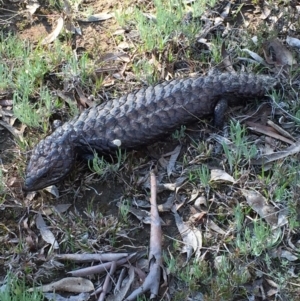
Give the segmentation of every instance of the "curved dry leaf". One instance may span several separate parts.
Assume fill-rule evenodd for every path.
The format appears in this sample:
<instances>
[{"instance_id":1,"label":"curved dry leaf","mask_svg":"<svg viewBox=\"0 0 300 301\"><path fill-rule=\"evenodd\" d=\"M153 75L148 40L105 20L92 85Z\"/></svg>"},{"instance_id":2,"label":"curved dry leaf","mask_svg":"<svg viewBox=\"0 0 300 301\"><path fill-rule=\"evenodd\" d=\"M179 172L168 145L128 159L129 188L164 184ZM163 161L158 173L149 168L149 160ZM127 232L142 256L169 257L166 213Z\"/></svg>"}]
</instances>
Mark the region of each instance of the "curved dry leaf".
<instances>
[{"instance_id":1,"label":"curved dry leaf","mask_svg":"<svg viewBox=\"0 0 300 301\"><path fill-rule=\"evenodd\" d=\"M286 40L287 44L293 47L295 47L300 48L300 41L299 39L288 36L287 35Z\"/></svg>"},{"instance_id":2,"label":"curved dry leaf","mask_svg":"<svg viewBox=\"0 0 300 301\"><path fill-rule=\"evenodd\" d=\"M219 182L222 181L234 183L236 182L232 176L231 176L223 170L216 169L212 169L214 170L211 170L211 175L210 182L219 181Z\"/></svg>"},{"instance_id":3,"label":"curved dry leaf","mask_svg":"<svg viewBox=\"0 0 300 301\"><path fill-rule=\"evenodd\" d=\"M5 106L3 107L12 106L13 104L13 100L11 99L3 99L1 100L0 101L0 106ZM0 110L0 114L3 114L2 111L3 110Z\"/></svg>"},{"instance_id":4,"label":"curved dry leaf","mask_svg":"<svg viewBox=\"0 0 300 301\"><path fill-rule=\"evenodd\" d=\"M43 189L47 191L57 198L59 198L59 192L57 188L57 186L53 185L47 187L45 189Z\"/></svg>"},{"instance_id":5,"label":"curved dry leaf","mask_svg":"<svg viewBox=\"0 0 300 301\"><path fill-rule=\"evenodd\" d=\"M118 52L116 53L107 53L100 57L100 61L104 62L107 61L119 61L130 62L130 56L126 53L122 52Z\"/></svg>"},{"instance_id":6,"label":"curved dry leaf","mask_svg":"<svg viewBox=\"0 0 300 301\"><path fill-rule=\"evenodd\" d=\"M8 130L11 134L22 142L24 141L23 136L24 129L27 127L25 126L26 127L22 127L21 131L19 131L7 123L0 120L0 125L1 125Z\"/></svg>"},{"instance_id":7,"label":"curved dry leaf","mask_svg":"<svg viewBox=\"0 0 300 301\"><path fill-rule=\"evenodd\" d=\"M208 218L207 225L209 229L211 229L216 232L222 235L225 235L226 233L223 229L218 226L213 220L209 219Z\"/></svg>"},{"instance_id":8,"label":"curved dry leaf","mask_svg":"<svg viewBox=\"0 0 300 301\"><path fill-rule=\"evenodd\" d=\"M63 17L61 17L57 20L57 24L55 29L46 37L42 40L41 44L43 45L52 43L58 36L60 33L64 25L64 21Z\"/></svg>"},{"instance_id":9,"label":"curved dry leaf","mask_svg":"<svg viewBox=\"0 0 300 301\"><path fill-rule=\"evenodd\" d=\"M201 209L201 206L199 205L203 205L207 207L207 200L205 196L200 196L195 200L194 205L197 209Z\"/></svg>"},{"instance_id":10,"label":"curved dry leaf","mask_svg":"<svg viewBox=\"0 0 300 301\"><path fill-rule=\"evenodd\" d=\"M268 120L267 123L269 125L272 127L281 134L286 137L291 139L292 140L296 141L296 139L288 132L278 125L273 122L274 121Z\"/></svg>"},{"instance_id":11,"label":"curved dry leaf","mask_svg":"<svg viewBox=\"0 0 300 301\"><path fill-rule=\"evenodd\" d=\"M246 52L257 62L261 64L265 64L265 62L263 58L256 53L248 49L244 48L245 49L241 49L241 50Z\"/></svg>"},{"instance_id":12,"label":"curved dry leaf","mask_svg":"<svg viewBox=\"0 0 300 301\"><path fill-rule=\"evenodd\" d=\"M168 163L167 168L167 173L168 177L170 177L175 167L176 162L181 150L181 145L178 145L173 151Z\"/></svg>"},{"instance_id":13,"label":"curved dry leaf","mask_svg":"<svg viewBox=\"0 0 300 301\"><path fill-rule=\"evenodd\" d=\"M272 289L274 288L270 289L267 291L267 296L270 297L276 295L274 294L278 294L278 289Z\"/></svg>"},{"instance_id":14,"label":"curved dry leaf","mask_svg":"<svg viewBox=\"0 0 300 301\"><path fill-rule=\"evenodd\" d=\"M166 202L157 206L159 212L169 212L174 204L175 199L176 199L174 194L171 194L168 198Z\"/></svg>"},{"instance_id":15,"label":"curved dry leaf","mask_svg":"<svg viewBox=\"0 0 300 301\"><path fill-rule=\"evenodd\" d=\"M134 48L134 44L133 43L129 43L124 41L120 43L116 46L119 48L123 50L127 49Z\"/></svg>"},{"instance_id":16,"label":"curved dry leaf","mask_svg":"<svg viewBox=\"0 0 300 301\"><path fill-rule=\"evenodd\" d=\"M248 126L250 130L260 133L265 134L266 136L274 138L280 140L289 144L293 144L295 139L291 140L281 135L278 133L276 132L286 133L286 137L288 134L288 133L282 129L282 131L280 127L269 121L268 120L268 124L271 126L265 126L259 123L252 122L250 121L245 121L246 125Z\"/></svg>"},{"instance_id":17,"label":"curved dry leaf","mask_svg":"<svg viewBox=\"0 0 300 301\"><path fill-rule=\"evenodd\" d=\"M130 213L132 214L139 220L145 224L151 224L151 217L150 212L142 209L137 209L133 207L130 207L129 210ZM165 225L165 223L160 217L160 221L162 225ZM117 206L120 207L120 203L118 203Z\"/></svg>"},{"instance_id":18,"label":"curved dry leaf","mask_svg":"<svg viewBox=\"0 0 300 301\"><path fill-rule=\"evenodd\" d=\"M264 20L268 18L271 13L271 9L267 6L264 6L262 11L262 15L261 13L260 19Z\"/></svg>"},{"instance_id":19,"label":"curved dry leaf","mask_svg":"<svg viewBox=\"0 0 300 301\"><path fill-rule=\"evenodd\" d=\"M59 213L63 213L67 211L72 205L73 204L58 204L58 205L46 207L42 209L42 215L46 216L50 216L51 215L55 212Z\"/></svg>"},{"instance_id":20,"label":"curved dry leaf","mask_svg":"<svg viewBox=\"0 0 300 301\"><path fill-rule=\"evenodd\" d=\"M40 232L43 239L43 240L52 245L54 249L58 249L59 247L58 243L55 238L53 234L49 229L44 220L41 214L37 214L36 221L36 225Z\"/></svg>"},{"instance_id":21,"label":"curved dry leaf","mask_svg":"<svg viewBox=\"0 0 300 301\"><path fill-rule=\"evenodd\" d=\"M71 15L73 12L71 5L68 0L63 0L64 4L64 7L63 8L65 13L69 16L71 16ZM77 6L76 9L78 8Z\"/></svg>"},{"instance_id":22,"label":"curved dry leaf","mask_svg":"<svg viewBox=\"0 0 300 301\"><path fill-rule=\"evenodd\" d=\"M288 260L289 261L294 261L298 260L298 256L296 256L289 251L285 250L282 250L281 253L281 258L284 258Z\"/></svg>"},{"instance_id":23,"label":"curved dry leaf","mask_svg":"<svg viewBox=\"0 0 300 301\"><path fill-rule=\"evenodd\" d=\"M285 149L285 150L274 153L268 154L269 155L264 155L260 158L255 160L251 160L251 163L255 165L261 165L269 163L277 160L282 159L286 157L297 153L300 152L300 141L298 141Z\"/></svg>"},{"instance_id":24,"label":"curved dry leaf","mask_svg":"<svg viewBox=\"0 0 300 301\"><path fill-rule=\"evenodd\" d=\"M95 22L107 20L113 17L113 14L105 13L98 13L100 14L95 14L91 15L86 18L82 19L79 20L82 22Z\"/></svg>"},{"instance_id":25,"label":"curved dry leaf","mask_svg":"<svg viewBox=\"0 0 300 301\"><path fill-rule=\"evenodd\" d=\"M111 35L121 35L125 33L125 30L123 29L118 29Z\"/></svg>"},{"instance_id":26,"label":"curved dry leaf","mask_svg":"<svg viewBox=\"0 0 300 301\"><path fill-rule=\"evenodd\" d=\"M277 227L281 227L287 224L288 224L288 218L289 214L288 209L283 209L279 211L278 218L278 222Z\"/></svg>"},{"instance_id":27,"label":"curved dry leaf","mask_svg":"<svg viewBox=\"0 0 300 301\"><path fill-rule=\"evenodd\" d=\"M195 253L196 258L199 258L201 254L202 242L202 234L200 230L196 228L192 228L188 226L184 223L182 219L177 212L176 209L172 209L173 213L174 213L176 225L179 231L183 241L184 245L185 246L181 249L183 253L187 253L187 262L191 257L194 251Z\"/></svg>"},{"instance_id":28,"label":"curved dry leaf","mask_svg":"<svg viewBox=\"0 0 300 301\"><path fill-rule=\"evenodd\" d=\"M94 286L92 282L90 280L80 277L67 277L58 281L45 285L38 287L28 289L29 292L33 292L32 291L37 289L42 291L43 292L56 291L60 291L78 293L82 293L89 292L94 290Z\"/></svg>"},{"instance_id":29,"label":"curved dry leaf","mask_svg":"<svg viewBox=\"0 0 300 301\"><path fill-rule=\"evenodd\" d=\"M221 16L222 19L226 19L228 16L230 12L231 6L232 5L230 1L229 1L223 10L220 16Z\"/></svg>"},{"instance_id":30,"label":"curved dry leaf","mask_svg":"<svg viewBox=\"0 0 300 301\"><path fill-rule=\"evenodd\" d=\"M64 297L56 293L45 293L44 296L47 300L54 301L52 300L59 301L88 301L90 297L90 294L88 293L80 293L80 294L76 296Z\"/></svg>"},{"instance_id":31,"label":"curved dry leaf","mask_svg":"<svg viewBox=\"0 0 300 301\"><path fill-rule=\"evenodd\" d=\"M59 204L55 206L54 207L53 209L57 212L60 213L63 213L67 211L72 205L73 204Z\"/></svg>"},{"instance_id":32,"label":"curved dry leaf","mask_svg":"<svg viewBox=\"0 0 300 301\"><path fill-rule=\"evenodd\" d=\"M143 15L144 16L148 19L154 22L158 21L157 20L156 16L150 13L142 13Z\"/></svg>"},{"instance_id":33,"label":"curved dry leaf","mask_svg":"<svg viewBox=\"0 0 300 301\"><path fill-rule=\"evenodd\" d=\"M40 7L40 3L39 5L38 1L34 0L33 1L29 1L27 5L26 6L28 12L32 15L34 14L36 10Z\"/></svg>"},{"instance_id":34,"label":"curved dry leaf","mask_svg":"<svg viewBox=\"0 0 300 301\"><path fill-rule=\"evenodd\" d=\"M241 189L242 194L243 194L246 199L248 204L254 211L258 213L260 217L265 219L268 224L272 226L277 226L278 222L277 213L274 207L267 203L267 202L266 198L256 191Z\"/></svg>"},{"instance_id":35,"label":"curved dry leaf","mask_svg":"<svg viewBox=\"0 0 300 301\"><path fill-rule=\"evenodd\" d=\"M280 286L272 280L267 278L265 279L267 283L271 286L275 288L278 288Z\"/></svg>"},{"instance_id":36,"label":"curved dry leaf","mask_svg":"<svg viewBox=\"0 0 300 301\"><path fill-rule=\"evenodd\" d=\"M276 39L271 40L264 43L263 51L264 50L266 61L270 64L274 64L278 66L291 65L295 64L297 63L293 56L293 54L282 44L280 40L276 38Z\"/></svg>"},{"instance_id":37,"label":"curved dry leaf","mask_svg":"<svg viewBox=\"0 0 300 301\"><path fill-rule=\"evenodd\" d=\"M223 60L223 64L227 71L230 72L235 72L234 67L233 69L233 64L232 64L230 56L225 47L225 42L223 42L221 46L221 52Z\"/></svg>"}]
</instances>

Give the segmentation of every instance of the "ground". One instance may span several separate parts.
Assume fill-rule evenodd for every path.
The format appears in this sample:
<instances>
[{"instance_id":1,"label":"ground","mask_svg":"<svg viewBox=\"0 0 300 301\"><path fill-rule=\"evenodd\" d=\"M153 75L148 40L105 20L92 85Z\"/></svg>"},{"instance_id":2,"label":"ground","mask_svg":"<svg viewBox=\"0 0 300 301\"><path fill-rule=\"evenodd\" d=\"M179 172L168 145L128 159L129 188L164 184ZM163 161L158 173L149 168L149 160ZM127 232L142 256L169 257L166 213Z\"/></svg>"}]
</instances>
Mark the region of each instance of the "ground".
<instances>
[{"instance_id":1,"label":"ground","mask_svg":"<svg viewBox=\"0 0 300 301\"><path fill-rule=\"evenodd\" d=\"M50 283L64 278L67 272L94 265L89 263L59 262L57 254L113 253L143 251L148 250L150 242L150 224L138 219L150 210L149 199L152 192L149 182L149 171L153 161L157 163L158 201L162 223L163 275L168 274L167 286L161 278L159 298L174 300L298 300L299 296L299 183L297 144L299 133L299 68L299 47L288 42L288 36L298 40L300 6L295 1L232 1L231 5L222 1L199 4L164 1L131 1L115 4L110 1L4 1L0 2L1 46L0 58L6 72L0 70L3 79L0 85L0 152L2 181L0 199L0 288L5 286L9 272L23 279L27 287ZM50 190L26 193L22 189L26 165L32 149L37 142L52 132L52 122L58 119L65 123L75 114L84 110L94 102L105 102L141 87L174 78L209 74L214 68L222 72L246 72L265 74L277 78L281 87L265 98L232 108L227 112L224 130L214 128L212 118L205 119L184 128L179 126L177 131L145 149L129 152L117 158L105 158L97 173L87 167L87 162L79 160L69 176ZM37 122L26 119L25 111L20 111L19 98L25 99L26 90L21 84L22 66L27 60L29 64L23 72L32 75L33 90L28 93L29 111L38 113ZM6 48L11 37L16 37L29 52L28 56ZM103 284L103 273L92 277L88 276L95 288ZM265 154L270 163L263 166L257 163L260 154ZM148 274L148 267L138 261L135 265L140 269L140 273ZM185 233L190 231L199 241L186 240ZM140 277L132 284L131 291L141 284ZM63 22L62 29L55 32L60 18ZM29 12L35 2L39 4L37 10ZM91 15L99 19L87 22L87 17ZM49 97L51 105L39 100ZM147 14L144 20L136 10ZM287 155L280 157L278 153L284 150ZM89 294L86 300L95 300ZM168 208L167 199L173 204ZM270 120L278 126L270 126ZM68 294L76 295L72 289ZM49 92L42 92L45 86Z\"/></svg>"}]
</instances>

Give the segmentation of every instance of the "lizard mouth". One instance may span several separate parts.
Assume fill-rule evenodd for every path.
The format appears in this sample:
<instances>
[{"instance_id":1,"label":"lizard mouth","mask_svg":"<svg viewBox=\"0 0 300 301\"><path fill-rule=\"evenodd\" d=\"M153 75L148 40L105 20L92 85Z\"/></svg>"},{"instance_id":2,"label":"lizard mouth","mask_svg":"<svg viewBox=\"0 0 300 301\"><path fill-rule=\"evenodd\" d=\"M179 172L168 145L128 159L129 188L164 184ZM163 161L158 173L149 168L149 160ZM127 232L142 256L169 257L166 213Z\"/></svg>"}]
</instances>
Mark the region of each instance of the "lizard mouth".
<instances>
[{"instance_id":1,"label":"lizard mouth","mask_svg":"<svg viewBox=\"0 0 300 301\"><path fill-rule=\"evenodd\" d=\"M50 178L46 179L47 180L42 179L38 180L34 180L34 179L30 177L26 177L25 182L24 180L24 185L22 186L22 190L25 192L36 191L47 187L57 183L67 175L65 174L61 176L50 180Z\"/></svg>"}]
</instances>

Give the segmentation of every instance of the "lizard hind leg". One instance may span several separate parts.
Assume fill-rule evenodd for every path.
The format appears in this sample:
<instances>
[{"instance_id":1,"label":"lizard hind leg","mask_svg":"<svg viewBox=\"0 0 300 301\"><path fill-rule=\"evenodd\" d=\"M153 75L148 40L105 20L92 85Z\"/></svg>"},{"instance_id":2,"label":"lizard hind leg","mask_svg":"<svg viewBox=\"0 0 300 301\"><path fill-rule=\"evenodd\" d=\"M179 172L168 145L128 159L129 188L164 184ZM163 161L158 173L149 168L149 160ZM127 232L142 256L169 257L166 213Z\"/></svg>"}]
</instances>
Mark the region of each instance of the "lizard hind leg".
<instances>
[{"instance_id":1,"label":"lizard hind leg","mask_svg":"<svg viewBox=\"0 0 300 301\"><path fill-rule=\"evenodd\" d=\"M221 129L224 123L224 116L226 111L228 107L228 100L225 98L221 98L217 103L214 109L214 123L215 127Z\"/></svg>"}]
</instances>

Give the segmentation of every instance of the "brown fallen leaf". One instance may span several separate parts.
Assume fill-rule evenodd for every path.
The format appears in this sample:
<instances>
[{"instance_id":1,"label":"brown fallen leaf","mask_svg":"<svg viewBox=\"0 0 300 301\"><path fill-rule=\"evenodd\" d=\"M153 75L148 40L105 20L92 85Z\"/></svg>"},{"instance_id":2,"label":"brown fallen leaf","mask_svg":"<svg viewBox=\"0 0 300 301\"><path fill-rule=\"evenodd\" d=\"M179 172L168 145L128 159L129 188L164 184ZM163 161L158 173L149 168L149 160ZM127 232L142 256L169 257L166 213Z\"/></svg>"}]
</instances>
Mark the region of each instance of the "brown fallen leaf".
<instances>
[{"instance_id":1,"label":"brown fallen leaf","mask_svg":"<svg viewBox=\"0 0 300 301\"><path fill-rule=\"evenodd\" d=\"M169 160L167 167L167 174L169 178L171 176L173 171L175 168L175 166L176 162L181 150L181 145L178 145L174 150Z\"/></svg>"},{"instance_id":2,"label":"brown fallen leaf","mask_svg":"<svg viewBox=\"0 0 300 301\"><path fill-rule=\"evenodd\" d=\"M129 210L130 213L134 215L137 219L145 224L151 224L151 216L149 212L149 211L138 208L138 209L131 206L128 210ZM161 220L161 222L163 225L165 224L163 220ZM120 205L118 202L117 206L120 207Z\"/></svg>"},{"instance_id":3,"label":"brown fallen leaf","mask_svg":"<svg viewBox=\"0 0 300 301\"><path fill-rule=\"evenodd\" d=\"M113 53L107 53L100 57L99 60L99 61L103 62L112 61L117 61L130 62L130 57L127 53L121 52L117 52Z\"/></svg>"},{"instance_id":4,"label":"brown fallen leaf","mask_svg":"<svg viewBox=\"0 0 300 301\"><path fill-rule=\"evenodd\" d=\"M227 233L217 225L213 220L209 219L208 218L207 224L208 228L209 228L218 233L222 235L224 235Z\"/></svg>"},{"instance_id":5,"label":"brown fallen leaf","mask_svg":"<svg viewBox=\"0 0 300 301\"><path fill-rule=\"evenodd\" d=\"M46 207L42 209L42 214L48 216L52 215L54 212L61 213L65 212L69 209L72 204L59 204L55 206L52 206Z\"/></svg>"},{"instance_id":6,"label":"brown fallen leaf","mask_svg":"<svg viewBox=\"0 0 300 301\"><path fill-rule=\"evenodd\" d=\"M228 72L235 72L234 67L233 69L233 65L230 59L230 57L225 47L225 42L223 42L221 46L221 54L223 59L222 61L225 68Z\"/></svg>"},{"instance_id":7,"label":"brown fallen leaf","mask_svg":"<svg viewBox=\"0 0 300 301\"><path fill-rule=\"evenodd\" d=\"M291 140L296 141L296 139L294 137L281 127L273 122L274 121L268 120L267 122L269 126L270 126L276 130L278 132L284 136L291 139Z\"/></svg>"},{"instance_id":8,"label":"brown fallen leaf","mask_svg":"<svg viewBox=\"0 0 300 301\"><path fill-rule=\"evenodd\" d=\"M79 295L67 297L64 297L55 292L56 293L44 293L43 295L47 300L51 301L55 300L56 301L87 301L89 300L91 295L88 293L80 293Z\"/></svg>"},{"instance_id":9,"label":"brown fallen leaf","mask_svg":"<svg viewBox=\"0 0 300 301\"><path fill-rule=\"evenodd\" d=\"M169 212L174 204L174 202L176 198L174 194L171 194L170 197L168 197L167 201L165 203L158 205L158 208L159 212Z\"/></svg>"},{"instance_id":10,"label":"brown fallen leaf","mask_svg":"<svg viewBox=\"0 0 300 301\"><path fill-rule=\"evenodd\" d=\"M240 49L243 51L248 53L255 61L256 62L263 65L267 65L264 59L256 53L248 49L244 48L245 49Z\"/></svg>"},{"instance_id":11,"label":"brown fallen leaf","mask_svg":"<svg viewBox=\"0 0 300 301\"><path fill-rule=\"evenodd\" d=\"M113 17L113 14L105 13L101 13L97 14L89 15L88 17L84 18L78 19L78 21L85 22L95 22L104 21L109 19Z\"/></svg>"},{"instance_id":12,"label":"brown fallen leaf","mask_svg":"<svg viewBox=\"0 0 300 301\"><path fill-rule=\"evenodd\" d=\"M287 250L282 250L281 253L281 258L284 258L288 260L289 261L295 261L299 259L297 255L295 255L291 252Z\"/></svg>"},{"instance_id":13,"label":"brown fallen leaf","mask_svg":"<svg viewBox=\"0 0 300 301\"><path fill-rule=\"evenodd\" d=\"M244 196L245 197L248 204L254 211L258 213L260 217L265 219L268 224L275 227L278 223L277 213L274 207L269 204L268 203L265 197L260 194L259 192L250 190L242 189L241 190L241 191Z\"/></svg>"},{"instance_id":14,"label":"brown fallen leaf","mask_svg":"<svg viewBox=\"0 0 300 301\"><path fill-rule=\"evenodd\" d=\"M293 56L293 55L282 43L278 38L276 38L265 42L263 46L263 49L265 56L266 61L270 64L275 64L275 66L278 66L293 65L297 63Z\"/></svg>"},{"instance_id":15,"label":"brown fallen leaf","mask_svg":"<svg viewBox=\"0 0 300 301\"><path fill-rule=\"evenodd\" d=\"M52 43L58 36L63 28L64 24L64 20L63 17L61 17L57 20L57 24L55 29L46 37L42 40L41 44L43 45Z\"/></svg>"},{"instance_id":16,"label":"brown fallen leaf","mask_svg":"<svg viewBox=\"0 0 300 301\"><path fill-rule=\"evenodd\" d=\"M189 218L189 222L193 224L194 225L198 225L203 223L204 218L207 214L207 212L199 212L201 213L196 213L190 216Z\"/></svg>"},{"instance_id":17,"label":"brown fallen leaf","mask_svg":"<svg viewBox=\"0 0 300 301\"><path fill-rule=\"evenodd\" d=\"M187 262L191 257L194 251L196 259L200 258L202 245L202 234L200 230L194 227L190 227L187 223L184 222L177 212L177 210L176 206L173 206L172 211L175 217L175 219L176 225L179 231L183 241L184 245L185 246L181 249L183 253L187 253Z\"/></svg>"},{"instance_id":18,"label":"brown fallen leaf","mask_svg":"<svg viewBox=\"0 0 300 301\"><path fill-rule=\"evenodd\" d=\"M300 40L296 38L288 36L287 35L286 40L287 44L293 47L300 48Z\"/></svg>"},{"instance_id":19,"label":"brown fallen leaf","mask_svg":"<svg viewBox=\"0 0 300 301\"><path fill-rule=\"evenodd\" d=\"M37 289L43 291L41 292L58 291L71 292L75 293L90 292L94 290L94 286L92 282L89 280L84 278L78 277L67 277L60 280L46 285L41 285L43 286L28 289L28 292L32 292Z\"/></svg>"},{"instance_id":20,"label":"brown fallen leaf","mask_svg":"<svg viewBox=\"0 0 300 301\"><path fill-rule=\"evenodd\" d=\"M255 165L262 165L282 159L286 157L297 153L300 152L300 141L297 141L297 142L288 147L282 151L277 152L261 156L261 158L251 160L251 163Z\"/></svg>"},{"instance_id":21,"label":"brown fallen leaf","mask_svg":"<svg viewBox=\"0 0 300 301\"><path fill-rule=\"evenodd\" d=\"M212 172L211 173L210 182L227 182L234 183L236 182L232 176L231 176L223 170L218 169L214 169L210 171Z\"/></svg>"},{"instance_id":22,"label":"brown fallen leaf","mask_svg":"<svg viewBox=\"0 0 300 301\"><path fill-rule=\"evenodd\" d=\"M75 98L74 93L70 92L65 92L58 90L56 90L56 92L57 96L58 96L63 100L71 107L76 103L76 99Z\"/></svg>"},{"instance_id":23,"label":"brown fallen leaf","mask_svg":"<svg viewBox=\"0 0 300 301\"><path fill-rule=\"evenodd\" d=\"M266 5L264 5L262 11L260 18L260 19L264 20L268 18L271 13L272 10Z\"/></svg>"},{"instance_id":24,"label":"brown fallen leaf","mask_svg":"<svg viewBox=\"0 0 300 301\"><path fill-rule=\"evenodd\" d=\"M26 127L25 125L21 127L21 130L18 130L13 127L7 123L0 120L0 125L7 129L11 134L22 142L24 141L23 134L24 131Z\"/></svg>"},{"instance_id":25,"label":"brown fallen leaf","mask_svg":"<svg viewBox=\"0 0 300 301\"><path fill-rule=\"evenodd\" d=\"M59 197L59 192L56 186L54 185L50 185L52 186L49 186L45 188L44 189L44 190L49 192L50 193L58 199Z\"/></svg>"},{"instance_id":26,"label":"brown fallen leaf","mask_svg":"<svg viewBox=\"0 0 300 301\"><path fill-rule=\"evenodd\" d=\"M285 137L281 135L277 132L275 131L274 127L267 126L261 125L261 124L249 121L246 121L245 123L249 128L251 130L255 132L261 133L274 138L280 140L289 144L293 144L294 142L294 141Z\"/></svg>"},{"instance_id":27,"label":"brown fallen leaf","mask_svg":"<svg viewBox=\"0 0 300 301\"><path fill-rule=\"evenodd\" d=\"M40 213L38 213L36 219L36 225L40 232L43 239L43 240L52 245L54 249L58 249L59 247L58 243L55 238L53 234L49 229Z\"/></svg>"},{"instance_id":28,"label":"brown fallen leaf","mask_svg":"<svg viewBox=\"0 0 300 301\"><path fill-rule=\"evenodd\" d=\"M27 2L26 7L27 11L32 15L34 14L36 10L40 7L40 5L37 0L31 0Z\"/></svg>"},{"instance_id":29,"label":"brown fallen leaf","mask_svg":"<svg viewBox=\"0 0 300 301\"><path fill-rule=\"evenodd\" d=\"M76 86L75 85L75 89L78 95L79 101L81 105L85 108L88 106L89 107L90 107L94 106L94 102L93 102L88 98L85 96L81 88L82 87Z\"/></svg>"},{"instance_id":30,"label":"brown fallen leaf","mask_svg":"<svg viewBox=\"0 0 300 301\"><path fill-rule=\"evenodd\" d=\"M4 107L8 106L12 106L13 104L13 100L11 99L4 99L0 100L0 106L4 106Z\"/></svg>"}]
</instances>

